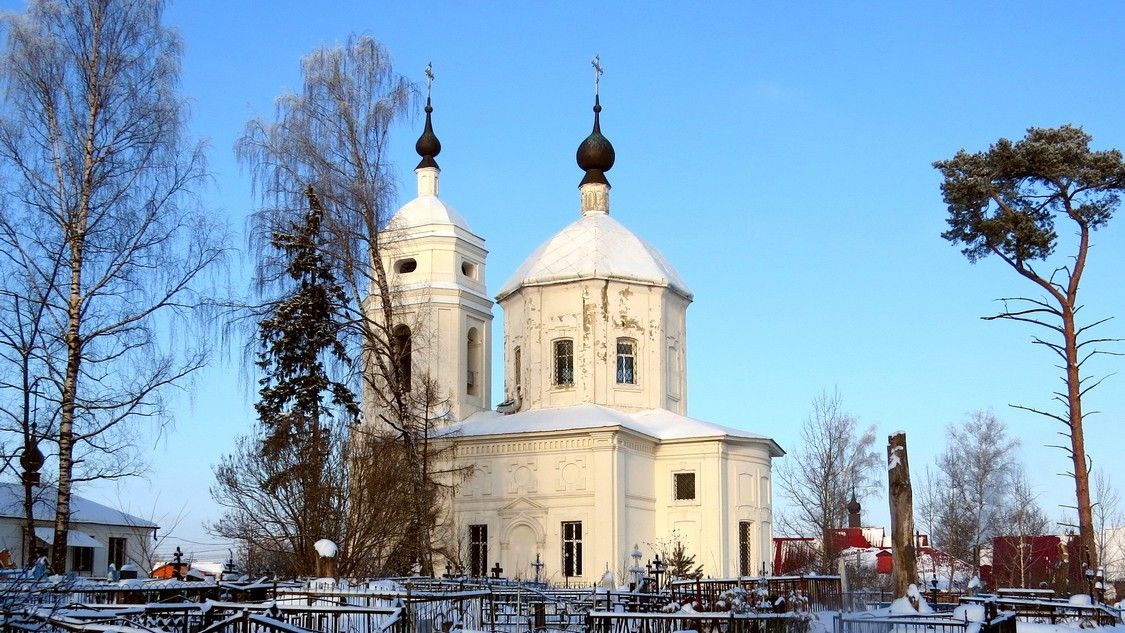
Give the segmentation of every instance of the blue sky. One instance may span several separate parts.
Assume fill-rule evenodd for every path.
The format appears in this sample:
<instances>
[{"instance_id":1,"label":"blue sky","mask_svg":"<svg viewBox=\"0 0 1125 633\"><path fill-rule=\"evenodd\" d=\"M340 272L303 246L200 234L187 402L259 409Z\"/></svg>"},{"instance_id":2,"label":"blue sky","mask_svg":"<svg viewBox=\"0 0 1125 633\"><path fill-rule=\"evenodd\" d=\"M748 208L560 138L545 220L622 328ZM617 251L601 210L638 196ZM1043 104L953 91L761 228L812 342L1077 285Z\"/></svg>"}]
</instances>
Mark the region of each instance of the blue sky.
<instances>
[{"instance_id":1,"label":"blue sky","mask_svg":"<svg viewBox=\"0 0 1125 633\"><path fill-rule=\"evenodd\" d=\"M247 118L271 115L274 96L299 84L298 59L317 46L343 41L351 31L371 34L390 48L397 69L421 83L426 62L435 64L434 125L441 142L442 194L488 242L488 287L492 293L533 249L578 215L576 147L590 130L593 54L602 58L603 131L616 147L611 214L663 251L696 293L689 315L688 406L692 416L771 435L792 450L812 399L823 390L839 389L847 410L878 429L880 452L887 433L906 429L915 471L942 449L945 427L976 409L992 408L1023 441L1021 453L1049 515L1074 497L1063 452L1042 447L1057 440L1052 422L1008 408L1009 402L1047 407L1060 375L1047 351L1031 346L1028 327L979 320L995 308L994 298L1032 292L1030 285L993 259L971 265L940 236L946 215L932 163L965 148L979 151L1001 136L1020 138L1027 126L1083 125L1100 148L1125 147L1125 85L1120 74L1125 6L1107 1L1064 10L1055 3L589 3L293 2L180 0L164 16L184 37L183 91L192 101L191 133L209 141L214 184L205 199L241 236L254 201L231 149ZM252 390L234 359L201 373L194 392L177 403L177 423L153 442L151 480L87 493L168 522L183 509L176 545L214 559L219 548L199 525L218 516L207 492L211 467L253 423ZM1097 234L1083 291L1089 316L1125 316L1125 295L1118 280L1125 258L1125 216ZM1125 417L1125 376L1112 378L1087 401L1097 411L1087 429L1091 457L1125 485L1119 437ZM422 128L420 117L398 128L390 155L398 168L402 203L413 195L414 142ZM886 523L886 499L868 501L868 523ZM1125 359L1106 359L1095 371L1121 371ZM245 287L245 260L233 269L236 286ZM1105 332L1125 337L1125 322L1114 321ZM493 337L502 341L502 313L497 309ZM493 401L499 401L502 378L494 376ZM0 7L17 10L22 3L0 0Z\"/></svg>"}]
</instances>

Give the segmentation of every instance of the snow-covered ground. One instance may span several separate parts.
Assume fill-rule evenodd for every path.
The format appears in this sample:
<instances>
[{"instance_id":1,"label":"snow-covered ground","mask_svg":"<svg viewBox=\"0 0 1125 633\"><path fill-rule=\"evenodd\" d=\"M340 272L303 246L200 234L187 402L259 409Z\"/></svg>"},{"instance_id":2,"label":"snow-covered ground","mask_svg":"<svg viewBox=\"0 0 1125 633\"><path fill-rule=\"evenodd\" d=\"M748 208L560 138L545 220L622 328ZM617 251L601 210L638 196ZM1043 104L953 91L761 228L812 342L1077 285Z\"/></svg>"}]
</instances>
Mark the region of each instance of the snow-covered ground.
<instances>
[{"instance_id":1,"label":"snow-covered ground","mask_svg":"<svg viewBox=\"0 0 1125 633\"><path fill-rule=\"evenodd\" d=\"M844 616L856 616L885 617L917 615L930 618L936 615L925 599L924 594L911 584L905 597L896 599L890 606L861 614L853 613ZM1088 621L1080 621L1074 618L1074 621L1054 624L1016 620L1017 633L1075 633L1092 629L1108 633L1125 633L1125 623L1111 626L1097 626ZM959 605L949 616L952 619L974 623L984 622L986 615L984 605L974 604ZM820 612L814 622L810 633L832 633L834 620L838 612ZM1093 604L1089 595L1078 594L1070 598L1070 603L1077 606L1088 606ZM979 627L968 627L967 632L979 631Z\"/></svg>"}]
</instances>

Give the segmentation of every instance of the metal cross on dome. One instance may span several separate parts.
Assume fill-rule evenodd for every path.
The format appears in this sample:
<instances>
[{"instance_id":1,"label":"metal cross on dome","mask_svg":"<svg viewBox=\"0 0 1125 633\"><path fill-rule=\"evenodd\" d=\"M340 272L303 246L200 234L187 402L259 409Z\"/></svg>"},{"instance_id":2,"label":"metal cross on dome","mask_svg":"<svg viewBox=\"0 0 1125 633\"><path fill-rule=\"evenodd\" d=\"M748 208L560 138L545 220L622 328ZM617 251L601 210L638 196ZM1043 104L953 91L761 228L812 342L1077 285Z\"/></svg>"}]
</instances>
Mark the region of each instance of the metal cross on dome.
<instances>
[{"instance_id":1,"label":"metal cross on dome","mask_svg":"<svg viewBox=\"0 0 1125 633\"><path fill-rule=\"evenodd\" d=\"M427 97L429 98L432 93L432 84L434 79L434 75L432 67L432 61L426 65L425 74L427 78Z\"/></svg>"},{"instance_id":2,"label":"metal cross on dome","mask_svg":"<svg viewBox=\"0 0 1125 633\"><path fill-rule=\"evenodd\" d=\"M598 96L599 94L600 77L604 72L600 62L600 54L596 54L591 63L595 70L595 95Z\"/></svg>"}]
</instances>

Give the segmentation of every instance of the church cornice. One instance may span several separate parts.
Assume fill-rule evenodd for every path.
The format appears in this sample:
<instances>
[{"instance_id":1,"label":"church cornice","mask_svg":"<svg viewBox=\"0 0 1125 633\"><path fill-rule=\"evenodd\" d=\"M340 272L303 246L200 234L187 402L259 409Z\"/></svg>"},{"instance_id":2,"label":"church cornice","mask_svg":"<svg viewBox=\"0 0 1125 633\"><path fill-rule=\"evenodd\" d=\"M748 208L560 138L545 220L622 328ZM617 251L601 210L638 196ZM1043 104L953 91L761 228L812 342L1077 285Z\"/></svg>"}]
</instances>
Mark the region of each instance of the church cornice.
<instances>
[{"instance_id":1,"label":"church cornice","mask_svg":"<svg viewBox=\"0 0 1125 633\"><path fill-rule=\"evenodd\" d=\"M612 425L575 430L555 431L517 431L487 435L461 436L455 439L459 455L490 455L519 453L530 450L540 451L567 450L575 448L597 448L600 444L595 438L612 437L612 444L606 444L604 439L600 442L601 446L620 446L643 454L654 455L658 458L673 458L681 455L659 455L660 449L689 447L697 450L700 455L713 455L721 451L728 459L732 456L730 451L741 447L757 449L765 448L770 457L780 457L786 453L770 438L747 438L725 435L688 438L658 439L619 425ZM744 459L754 459L754 455L735 455Z\"/></svg>"},{"instance_id":2,"label":"church cornice","mask_svg":"<svg viewBox=\"0 0 1125 633\"><path fill-rule=\"evenodd\" d=\"M517 454L531 451L541 453L563 452L573 450L619 447L644 455L652 456L656 454L659 441L621 426L608 426L582 430L578 433L571 431L561 431L515 432L485 436L457 437L452 440L457 444L457 457Z\"/></svg>"},{"instance_id":3,"label":"church cornice","mask_svg":"<svg viewBox=\"0 0 1125 633\"><path fill-rule=\"evenodd\" d=\"M509 292L496 294L495 300L500 303L519 294L523 290L531 288L540 288L571 284L584 281L596 281L605 282L609 281L638 286L665 289L689 303L693 302L693 295L681 291L673 285L668 283L658 283L647 280L633 279L622 276L612 275L576 275L572 277L560 277L549 280L524 283Z\"/></svg>"},{"instance_id":4,"label":"church cornice","mask_svg":"<svg viewBox=\"0 0 1125 633\"><path fill-rule=\"evenodd\" d=\"M464 299L472 300L491 314L490 310L494 303L485 293L451 282L430 282L425 283L401 285L394 288L395 292L404 294L409 293L415 295L397 297L396 306L409 307L420 305L470 303ZM429 290L439 291L432 294L425 294Z\"/></svg>"},{"instance_id":5,"label":"church cornice","mask_svg":"<svg viewBox=\"0 0 1125 633\"><path fill-rule=\"evenodd\" d=\"M389 228L385 238L389 247L405 250L409 248L420 248L414 245L415 242L429 241L449 245L446 250L459 250L458 246L463 245L468 247L474 254L484 258L489 252L485 247L486 240L469 231L453 226L435 223L433 224L399 228Z\"/></svg>"}]
</instances>

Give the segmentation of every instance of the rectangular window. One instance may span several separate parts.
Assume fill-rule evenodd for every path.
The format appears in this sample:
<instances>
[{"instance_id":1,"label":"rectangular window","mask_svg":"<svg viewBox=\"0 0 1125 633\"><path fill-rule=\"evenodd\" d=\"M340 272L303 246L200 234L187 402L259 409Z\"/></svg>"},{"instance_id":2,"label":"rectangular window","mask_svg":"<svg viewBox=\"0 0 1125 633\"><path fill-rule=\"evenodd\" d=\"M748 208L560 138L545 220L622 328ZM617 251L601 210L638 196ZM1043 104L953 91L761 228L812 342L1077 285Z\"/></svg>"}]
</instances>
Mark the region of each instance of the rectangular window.
<instances>
[{"instance_id":1,"label":"rectangular window","mask_svg":"<svg viewBox=\"0 0 1125 633\"><path fill-rule=\"evenodd\" d=\"M487 525L483 524L469 525L469 573L471 577L486 577L488 562Z\"/></svg>"},{"instance_id":2,"label":"rectangular window","mask_svg":"<svg viewBox=\"0 0 1125 633\"><path fill-rule=\"evenodd\" d=\"M741 521L738 525L738 535L739 541L738 545L739 557L739 576L748 576L753 574L753 570L751 566L751 523L746 521Z\"/></svg>"},{"instance_id":3,"label":"rectangular window","mask_svg":"<svg viewBox=\"0 0 1125 633\"><path fill-rule=\"evenodd\" d=\"M634 341L627 339L618 339L617 346L616 381L619 384L636 384L635 365L635 345Z\"/></svg>"},{"instance_id":4,"label":"rectangular window","mask_svg":"<svg viewBox=\"0 0 1125 633\"><path fill-rule=\"evenodd\" d=\"M692 500L696 499L696 488L695 473L674 473L674 492L673 499L679 501L688 500Z\"/></svg>"},{"instance_id":5,"label":"rectangular window","mask_svg":"<svg viewBox=\"0 0 1125 633\"><path fill-rule=\"evenodd\" d=\"M582 576L582 522L562 522L563 572L564 577Z\"/></svg>"},{"instance_id":6,"label":"rectangular window","mask_svg":"<svg viewBox=\"0 0 1125 633\"><path fill-rule=\"evenodd\" d=\"M114 565L117 570L120 570L126 561L126 553L127 539L122 537L109 537L109 563Z\"/></svg>"},{"instance_id":7,"label":"rectangular window","mask_svg":"<svg viewBox=\"0 0 1125 633\"><path fill-rule=\"evenodd\" d=\"M573 385L574 379L573 341L570 339L562 339L554 342L554 385L567 386Z\"/></svg>"},{"instance_id":8,"label":"rectangular window","mask_svg":"<svg viewBox=\"0 0 1125 633\"><path fill-rule=\"evenodd\" d=\"M521 394L522 382L522 375L521 366L522 362L521 353L521 348L517 346L514 349L513 373L514 371L515 394L518 398Z\"/></svg>"},{"instance_id":9,"label":"rectangular window","mask_svg":"<svg viewBox=\"0 0 1125 633\"><path fill-rule=\"evenodd\" d=\"M72 570L79 573L84 572L89 573L93 572L93 562L94 550L90 547L72 547Z\"/></svg>"}]
</instances>

